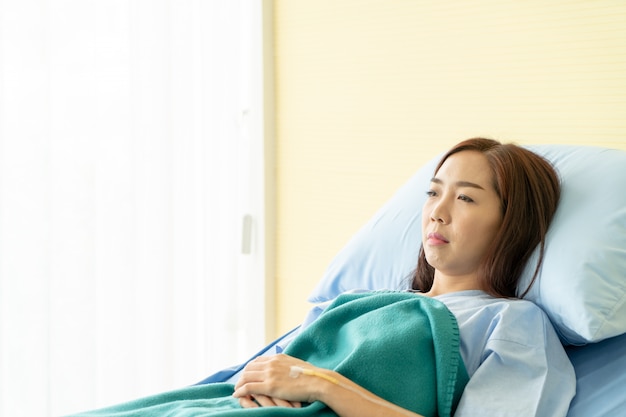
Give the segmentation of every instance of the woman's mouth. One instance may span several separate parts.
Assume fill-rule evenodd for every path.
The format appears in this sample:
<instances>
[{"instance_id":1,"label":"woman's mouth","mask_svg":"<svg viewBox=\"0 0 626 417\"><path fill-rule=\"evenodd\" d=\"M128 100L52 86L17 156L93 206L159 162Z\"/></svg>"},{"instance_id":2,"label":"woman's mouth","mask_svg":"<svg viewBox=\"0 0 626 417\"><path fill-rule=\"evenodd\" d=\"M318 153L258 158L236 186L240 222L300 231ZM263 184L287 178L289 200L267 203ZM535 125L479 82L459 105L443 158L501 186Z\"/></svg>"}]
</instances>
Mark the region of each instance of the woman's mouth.
<instances>
[{"instance_id":1,"label":"woman's mouth","mask_svg":"<svg viewBox=\"0 0 626 417\"><path fill-rule=\"evenodd\" d=\"M432 232L427 234L427 243L431 245L443 245L449 243L449 242L444 236L440 234L435 232Z\"/></svg>"}]
</instances>

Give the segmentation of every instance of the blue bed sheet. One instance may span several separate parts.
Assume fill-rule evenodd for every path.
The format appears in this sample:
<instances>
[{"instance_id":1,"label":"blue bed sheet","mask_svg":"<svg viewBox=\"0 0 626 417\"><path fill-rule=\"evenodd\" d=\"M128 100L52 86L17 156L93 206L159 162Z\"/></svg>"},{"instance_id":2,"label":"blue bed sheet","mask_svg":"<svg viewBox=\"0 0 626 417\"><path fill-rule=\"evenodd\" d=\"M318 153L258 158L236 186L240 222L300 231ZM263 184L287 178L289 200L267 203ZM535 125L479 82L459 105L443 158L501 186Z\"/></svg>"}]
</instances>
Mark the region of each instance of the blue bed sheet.
<instances>
[{"instance_id":1,"label":"blue bed sheet","mask_svg":"<svg viewBox=\"0 0 626 417\"><path fill-rule=\"evenodd\" d=\"M577 379L577 393L571 404L568 417L626 417L626 333L601 342L578 347L567 347L567 352L575 368Z\"/></svg>"}]
</instances>

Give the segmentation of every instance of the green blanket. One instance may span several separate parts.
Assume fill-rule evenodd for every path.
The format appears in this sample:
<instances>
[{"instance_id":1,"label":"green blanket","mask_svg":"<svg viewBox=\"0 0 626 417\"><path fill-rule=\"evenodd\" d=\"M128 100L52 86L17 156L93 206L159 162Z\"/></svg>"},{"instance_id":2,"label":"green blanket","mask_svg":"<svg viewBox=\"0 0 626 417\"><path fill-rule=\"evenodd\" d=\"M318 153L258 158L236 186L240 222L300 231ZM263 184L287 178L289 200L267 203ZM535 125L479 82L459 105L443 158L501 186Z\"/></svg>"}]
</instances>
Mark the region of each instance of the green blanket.
<instances>
[{"instance_id":1,"label":"green blanket","mask_svg":"<svg viewBox=\"0 0 626 417\"><path fill-rule=\"evenodd\" d=\"M467 374L459 353L459 335L455 318L443 304L433 299L402 292L376 292L361 294L346 294L337 298L314 323L307 328L288 346L285 353L305 360L317 366L335 370L374 393L402 407L426 416L451 416L468 379ZM268 408L242 409L231 395L234 387L229 384L220 383L188 387L97 410L75 415L84 417L195 416L307 416L336 416L334 412L320 402L307 405L302 408Z\"/></svg>"}]
</instances>

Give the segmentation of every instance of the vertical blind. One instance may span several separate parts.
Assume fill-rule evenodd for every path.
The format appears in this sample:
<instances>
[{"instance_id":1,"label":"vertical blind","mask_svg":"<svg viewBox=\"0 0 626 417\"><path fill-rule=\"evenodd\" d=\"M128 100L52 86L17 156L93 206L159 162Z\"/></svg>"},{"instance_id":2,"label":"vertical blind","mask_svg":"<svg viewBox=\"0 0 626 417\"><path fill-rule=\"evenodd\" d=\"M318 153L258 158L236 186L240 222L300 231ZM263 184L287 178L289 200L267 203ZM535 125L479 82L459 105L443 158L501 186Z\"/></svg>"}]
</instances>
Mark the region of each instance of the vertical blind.
<instances>
[{"instance_id":1,"label":"vertical blind","mask_svg":"<svg viewBox=\"0 0 626 417\"><path fill-rule=\"evenodd\" d=\"M0 416L58 415L93 408L195 383L212 372L240 361L264 343L263 324L249 318L263 317L262 226L262 190L257 179L262 161L261 140L261 7L259 1L202 0L6 0L0 3ZM241 254L242 217L252 219L250 249Z\"/></svg>"}]
</instances>

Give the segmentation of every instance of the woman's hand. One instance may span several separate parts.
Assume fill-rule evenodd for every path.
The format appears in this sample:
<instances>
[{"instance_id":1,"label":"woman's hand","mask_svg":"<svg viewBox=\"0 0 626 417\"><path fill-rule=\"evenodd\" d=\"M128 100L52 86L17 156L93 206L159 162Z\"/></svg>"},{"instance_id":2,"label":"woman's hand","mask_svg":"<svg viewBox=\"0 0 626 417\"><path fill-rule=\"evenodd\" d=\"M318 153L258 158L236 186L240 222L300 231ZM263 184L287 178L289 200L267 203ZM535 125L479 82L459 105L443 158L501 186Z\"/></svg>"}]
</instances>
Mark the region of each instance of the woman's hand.
<instances>
[{"instance_id":1,"label":"woman's hand","mask_svg":"<svg viewBox=\"0 0 626 417\"><path fill-rule=\"evenodd\" d=\"M287 355L280 354L274 356L258 357L246 365L238 382L235 386L233 397L238 398L241 406L245 408L273 406L300 407L302 402L310 403L319 400L323 402L340 416L372 417L387 416L410 417L421 417L421 416L380 398L339 374L335 372L315 367L311 364ZM292 376L291 366L299 367L305 370L314 371L313 376L302 373Z\"/></svg>"},{"instance_id":2,"label":"woman's hand","mask_svg":"<svg viewBox=\"0 0 626 417\"><path fill-rule=\"evenodd\" d=\"M302 403L283 400L262 395L251 395L244 397L240 397L239 400L240 405L244 408L271 407L277 407L300 408Z\"/></svg>"},{"instance_id":3,"label":"woman's hand","mask_svg":"<svg viewBox=\"0 0 626 417\"><path fill-rule=\"evenodd\" d=\"M274 406L293 407L300 407L302 402L315 402L315 393L310 380L305 382L308 378L295 377L290 376L291 366L313 368L313 366L303 361L284 354L279 355L256 358L245 367L239 380L235 386L234 397L239 399L240 405L245 408Z\"/></svg>"}]
</instances>

